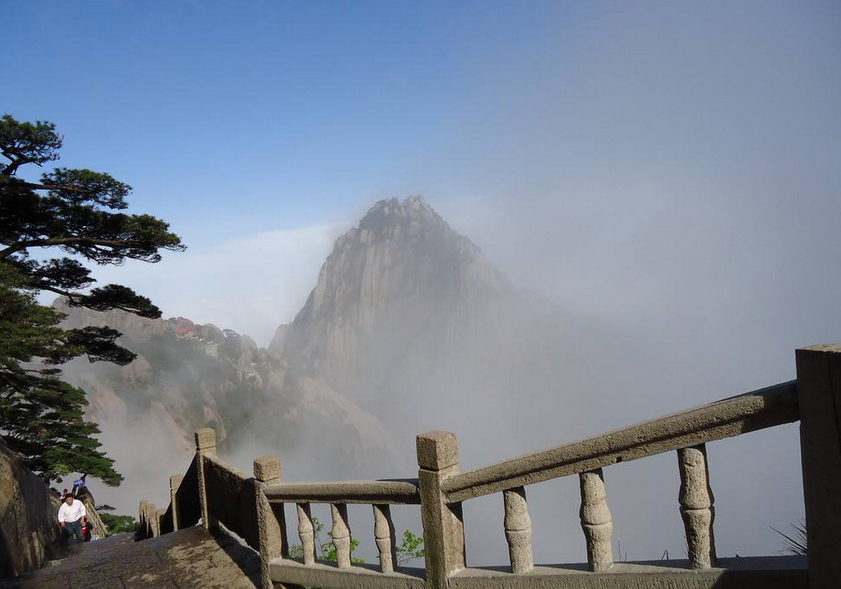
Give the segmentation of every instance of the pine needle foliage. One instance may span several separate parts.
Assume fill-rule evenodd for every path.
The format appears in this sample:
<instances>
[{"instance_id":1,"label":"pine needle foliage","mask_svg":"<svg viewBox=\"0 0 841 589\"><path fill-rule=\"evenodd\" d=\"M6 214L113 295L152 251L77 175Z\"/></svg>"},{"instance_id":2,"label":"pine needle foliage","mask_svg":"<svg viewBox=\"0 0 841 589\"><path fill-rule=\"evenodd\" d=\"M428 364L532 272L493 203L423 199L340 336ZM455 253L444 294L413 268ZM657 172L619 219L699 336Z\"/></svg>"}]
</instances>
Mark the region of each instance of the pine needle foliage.
<instances>
[{"instance_id":1,"label":"pine needle foliage","mask_svg":"<svg viewBox=\"0 0 841 589\"><path fill-rule=\"evenodd\" d=\"M87 402L84 391L61 380L58 366L80 356L125 366L136 356L116 343L120 333L108 327L61 328L60 323L65 315L54 308L38 304L36 296L45 290L65 297L69 305L104 311L118 309L152 319L160 316L160 311L150 300L121 285L110 284L94 289L90 268L83 263L119 265L128 259L157 263L163 250L183 251L179 237L170 231L167 223L149 215L123 214L132 188L107 174L84 169L55 168L34 181L17 176L24 166L40 166L58 159L63 140L51 122L19 122L7 113L0 121L0 310L0 435L31 469L50 481L74 472L87 473L109 485L118 485L123 479L97 442L98 426L83 419ZM48 252L55 251L64 255L50 258Z\"/></svg>"}]
</instances>

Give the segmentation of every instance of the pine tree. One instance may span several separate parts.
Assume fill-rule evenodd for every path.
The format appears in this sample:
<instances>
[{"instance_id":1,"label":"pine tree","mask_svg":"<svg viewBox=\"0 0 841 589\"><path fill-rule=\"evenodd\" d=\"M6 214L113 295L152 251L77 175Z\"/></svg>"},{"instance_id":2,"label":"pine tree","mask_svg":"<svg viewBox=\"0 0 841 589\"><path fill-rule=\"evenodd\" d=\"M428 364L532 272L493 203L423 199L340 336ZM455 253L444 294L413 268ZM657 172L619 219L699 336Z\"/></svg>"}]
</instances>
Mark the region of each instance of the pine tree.
<instances>
[{"instance_id":1,"label":"pine tree","mask_svg":"<svg viewBox=\"0 0 841 589\"><path fill-rule=\"evenodd\" d=\"M57 168L42 174L38 183L17 177L20 167L32 164L39 167L56 160L63 141L51 122L21 123L6 114L0 121L0 154L8 161L0 162L0 436L38 473L48 480L74 472L87 473L110 485L118 485L122 479L94 436L100 432L96 424L84 420L84 409L87 404L84 391L61 380L59 365L84 354L91 361L109 361L125 366L136 356L116 343L121 333L105 326L63 330L59 324L65 315L54 308L38 304L36 297L40 291L49 291L66 297L68 304L100 311L119 309L149 318L158 318L161 312L151 301L126 287L114 284L88 289L95 281L82 261L120 266L127 258L154 263L161 259L160 250L183 251L184 247L165 222L149 215L125 215L130 187L106 174L84 169ZM43 253L57 249L67 255L48 259Z\"/></svg>"}]
</instances>

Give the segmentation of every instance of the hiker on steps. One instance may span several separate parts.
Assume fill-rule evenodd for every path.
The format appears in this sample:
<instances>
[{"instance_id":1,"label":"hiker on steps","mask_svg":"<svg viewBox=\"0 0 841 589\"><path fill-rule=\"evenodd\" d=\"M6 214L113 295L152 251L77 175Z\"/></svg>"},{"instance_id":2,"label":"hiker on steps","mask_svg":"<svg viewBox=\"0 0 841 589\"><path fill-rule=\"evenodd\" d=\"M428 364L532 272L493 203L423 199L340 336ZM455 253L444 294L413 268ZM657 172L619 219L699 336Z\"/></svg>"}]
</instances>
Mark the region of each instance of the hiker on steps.
<instances>
[{"instance_id":1,"label":"hiker on steps","mask_svg":"<svg viewBox=\"0 0 841 589\"><path fill-rule=\"evenodd\" d=\"M81 500L75 500L72 494L68 494L61 506L58 512L58 518L59 524L68 543L70 539L74 538L79 542L84 542L83 529L87 522L86 513L86 508Z\"/></svg>"}]
</instances>

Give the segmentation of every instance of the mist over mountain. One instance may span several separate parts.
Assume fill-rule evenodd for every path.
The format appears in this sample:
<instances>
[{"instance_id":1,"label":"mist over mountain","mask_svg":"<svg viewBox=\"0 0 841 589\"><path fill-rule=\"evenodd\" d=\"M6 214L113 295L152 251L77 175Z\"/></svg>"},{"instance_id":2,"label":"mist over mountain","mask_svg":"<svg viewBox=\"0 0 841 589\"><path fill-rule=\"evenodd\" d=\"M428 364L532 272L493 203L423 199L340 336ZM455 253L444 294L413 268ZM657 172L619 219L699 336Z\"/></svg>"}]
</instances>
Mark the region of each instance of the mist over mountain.
<instances>
[{"instance_id":1,"label":"mist over mountain","mask_svg":"<svg viewBox=\"0 0 841 589\"><path fill-rule=\"evenodd\" d=\"M492 266L475 244L455 231L420 197L379 201L353 228L337 239L305 304L291 323L278 326L269 348L260 348L249 336L182 318L148 320L118 311L99 313L55 303L68 313L67 326L108 325L124 332L120 342L139 356L125 368L78 359L65 366L67 380L86 389L90 402L89 416L101 425L103 444L127 479L121 489L102 489L96 496L130 514L141 498L167 503L167 477L184 471L192 455L194 429L210 426L218 432L220 456L248 472L253 457L271 453L281 457L285 481L414 476L416 469L414 435L434 428L457 433L463 470L584 437L741 391L699 386L695 400L682 393L682 383L655 406L638 402L649 386L646 373L666 376L655 386L666 387L686 370L663 360L662 352L638 333L568 312L518 288ZM800 508L798 485L779 485L779 477L798 472L797 451L752 460L753 480L782 490L762 504L753 504L745 493L738 452L770 445L796 449L796 428L753 435L710 448L721 512L721 546L747 553L764 553L780 544L767 526L769 510L780 512L772 523L794 521ZM610 468L610 495L618 537L628 546L624 530L634 530L632 549L639 558L655 557L665 549L681 554L684 540L676 504L678 478L670 455ZM529 505L542 515L535 529L535 558L550 562L584 560L578 515L578 484L572 477L529 487ZM496 562L506 554L499 497L489 496L465 504L468 559L475 564ZM395 526L420 530L416 510L395 510ZM375 551L363 534L360 554ZM744 521L759 525L747 538Z\"/></svg>"},{"instance_id":2,"label":"mist over mountain","mask_svg":"<svg viewBox=\"0 0 841 589\"><path fill-rule=\"evenodd\" d=\"M102 425L105 446L127 475L127 486L137 477L162 477L179 471L177 464L190 458L193 430L209 426L217 430L222 456L263 449L307 465L295 474L330 478L405 475L415 470L413 436L426 429L510 423L510 411L556 385L557 318L550 307L519 292L487 262L477 246L451 228L420 196L379 201L358 224L337 240L306 303L290 325L280 325L268 349L260 348L249 336L180 318L149 320L119 311L100 313L56 303L67 314L66 326L108 325L122 332L121 344L138 354L137 360L124 367L77 359L64 367L68 380L86 389L90 399L89 416ZM171 463L172 473L162 472L150 457L157 451ZM141 456L136 453L137 443L151 449Z\"/></svg>"},{"instance_id":3,"label":"mist over mountain","mask_svg":"<svg viewBox=\"0 0 841 589\"><path fill-rule=\"evenodd\" d=\"M453 230L419 195L403 200L393 199L378 202L358 224L339 239L320 271L317 285L291 325L283 329L269 347L279 352L288 362L285 386L291 391L317 383L343 395L384 420L420 428L434 424L442 428L452 412L470 411L472 402L496 402L504 388L520 402L529 394L515 383L535 384L534 379L551 366L546 339L557 335L552 326L541 321L540 308L511 286L506 278L489 264L476 245Z\"/></svg>"}]
</instances>

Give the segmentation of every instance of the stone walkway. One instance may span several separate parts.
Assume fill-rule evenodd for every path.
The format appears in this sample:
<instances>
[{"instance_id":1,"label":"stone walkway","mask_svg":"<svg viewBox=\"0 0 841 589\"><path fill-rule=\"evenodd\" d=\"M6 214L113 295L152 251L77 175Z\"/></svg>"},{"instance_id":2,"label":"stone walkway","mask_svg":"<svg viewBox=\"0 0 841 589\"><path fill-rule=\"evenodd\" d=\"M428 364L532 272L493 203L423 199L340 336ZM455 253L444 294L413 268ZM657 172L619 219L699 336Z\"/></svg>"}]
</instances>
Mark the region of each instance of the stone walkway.
<instances>
[{"instance_id":1,"label":"stone walkway","mask_svg":"<svg viewBox=\"0 0 841 589\"><path fill-rule=\"evenodd\" d=\"M211 535L201 527L193 527L153 539L135 542L132 534L124 534L72 547L67 557L31 574L0 582L1 589L185 589L193 588L222 589L254 589L259 586L259 557L255 552L226 535Z\"/></svg>"}]
</instances>

